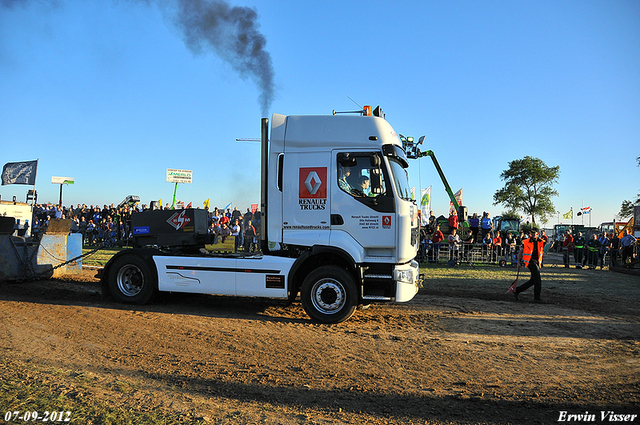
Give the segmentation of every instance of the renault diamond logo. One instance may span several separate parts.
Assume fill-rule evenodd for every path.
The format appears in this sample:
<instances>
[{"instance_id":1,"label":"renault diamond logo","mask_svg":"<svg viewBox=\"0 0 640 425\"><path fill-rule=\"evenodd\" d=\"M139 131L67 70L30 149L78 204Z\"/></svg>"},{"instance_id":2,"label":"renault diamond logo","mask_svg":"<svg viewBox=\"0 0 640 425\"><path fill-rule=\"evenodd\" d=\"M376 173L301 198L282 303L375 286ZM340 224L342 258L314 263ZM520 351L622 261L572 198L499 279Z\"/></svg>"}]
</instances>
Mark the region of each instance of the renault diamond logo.
<instances>
[{"instance_id":1,"label":"renault diamond logo","mask_svg":"<svg viewBox=\"0 0 640 425\"><path fill-rule=\"evenodd\" d=\"M301 167L299 170L299 199L326 199L327 195L327 167Z\"/></svg>"},{"instance_id":2,"label":"renault diamond logo","mask_svg":"<svg viewBox=\"0 0 640 425\"><path fill-rule=\"evenodd\" d=\"M311 171L308 175L304 183L310 195L315 195L322 183L322 182L316 171Z\"/></svg>"}]
</instances>

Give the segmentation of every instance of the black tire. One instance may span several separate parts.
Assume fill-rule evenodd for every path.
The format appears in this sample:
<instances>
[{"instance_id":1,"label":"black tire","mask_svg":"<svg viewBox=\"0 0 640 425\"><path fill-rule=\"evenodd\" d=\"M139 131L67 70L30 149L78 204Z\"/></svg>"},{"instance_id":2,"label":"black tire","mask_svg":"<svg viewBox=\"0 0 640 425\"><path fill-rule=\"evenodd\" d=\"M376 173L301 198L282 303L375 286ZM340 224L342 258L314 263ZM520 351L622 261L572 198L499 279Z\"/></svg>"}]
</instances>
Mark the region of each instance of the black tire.
<instances>
[{"instance_id":1,"label":"black tire","mask_svg":"<svg viewBox=\"0 0 640 425\"><path fill-rule=\"evenodd\" d=\"M148 302L154 294L157 287L157 278L155 274L146 262L140 257L133 255L127 255L116 259L110 269L108 278L109 290L110 294L119 302L138 304L144 304Z\"/></svg>"},{"instance_id":2,"label":"black tire","mask_svg":"<svg viewBox=\"0 0 640 425\"><path fill-rule=\"evenodd\" d=\"M352 277L345 270L335 266L322 266L312 271L304 280L301 290L301 299L303 307L312 320L321 323L340 323L350 318L356 309L358 300L358 293L356 285Z\"/></svg>"}]
</instances>

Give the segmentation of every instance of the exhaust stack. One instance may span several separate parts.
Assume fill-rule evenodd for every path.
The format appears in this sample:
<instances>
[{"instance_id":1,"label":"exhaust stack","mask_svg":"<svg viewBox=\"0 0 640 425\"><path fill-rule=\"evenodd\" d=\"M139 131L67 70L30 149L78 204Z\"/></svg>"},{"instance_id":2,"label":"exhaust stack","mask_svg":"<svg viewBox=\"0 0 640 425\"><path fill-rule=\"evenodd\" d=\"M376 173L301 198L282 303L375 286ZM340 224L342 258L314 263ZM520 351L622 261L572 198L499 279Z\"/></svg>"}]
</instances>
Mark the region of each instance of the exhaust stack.
<instances>
[{"instance_id":1,"label":"exhaust stack","mask_svg":"<svg viewBox=\"0 0 640 425\"><path fill-rule=\"evenodd\" d=\"M269 118L262 118L261 121L261 204L260 211L262 215L261 217L260 240L260 248L263 253L269 253L267 230L268 216L267 206L268 198L268 156L269 152L268 141L269 141L268 132Z\"/></svg>"}]
</instances>

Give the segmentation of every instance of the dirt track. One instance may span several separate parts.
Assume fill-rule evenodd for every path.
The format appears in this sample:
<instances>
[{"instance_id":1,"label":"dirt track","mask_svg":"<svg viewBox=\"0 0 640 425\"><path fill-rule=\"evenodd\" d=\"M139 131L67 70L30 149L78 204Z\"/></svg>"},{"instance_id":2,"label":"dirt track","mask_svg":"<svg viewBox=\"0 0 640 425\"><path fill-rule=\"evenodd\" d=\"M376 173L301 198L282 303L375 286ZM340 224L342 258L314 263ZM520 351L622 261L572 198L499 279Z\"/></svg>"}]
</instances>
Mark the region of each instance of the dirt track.
<instances>
[{"instance_id":1,"label":"dirt track","mask_svg":"<svg viewBox=\"0 0 640 425\"><path fill-rule=\"evenodd\" d=\"M539 305L524 301L516 303L504 294L505 282L430 281L411 303L371 306L341 325L330 326L311 324L298 302L288 308L271 301L176 294L160 296L151 306L131 307L103 299L93 272L51 281L0 285L0 371L5 377L28 369L27 379L51 382L51 392L81 395L131 409L132 416L148 410L182 414L183 422L296 424L483 423L555 423L563 410L570 414L595 413L600 420L600 410L640 414L640 278L601 271L544 270L543 277L550 304ZM0 406L1 413L13 406Z\"/></svg>"}]
</instances>

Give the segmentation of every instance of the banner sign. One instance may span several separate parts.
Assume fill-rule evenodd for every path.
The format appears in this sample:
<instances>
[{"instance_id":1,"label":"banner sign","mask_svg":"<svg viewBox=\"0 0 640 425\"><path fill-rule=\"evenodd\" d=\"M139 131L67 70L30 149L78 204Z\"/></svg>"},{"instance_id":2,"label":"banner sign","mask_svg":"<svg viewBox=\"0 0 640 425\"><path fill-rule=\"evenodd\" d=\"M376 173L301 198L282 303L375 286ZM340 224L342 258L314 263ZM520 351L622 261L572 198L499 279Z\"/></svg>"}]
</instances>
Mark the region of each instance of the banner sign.
<instances>
[{"instance_id":1,"label":"banner sign","mask_svg":"<svg viewBox=\"0 0 640 425\"><path fill-rule=\"evenodd\" d=\"M60 177L52 176L51 184L74 184L74 178L68 177Z\"/></svg>"},{"instance_id":2,"label":"banner sign","mask_svg":"<svg viewBox=\"0 0 640 425\"><path fill-rule=\"evenodd\" d=\"M166 181L172 183L192 183L192 170L170 169L166 169Z\"/></svg>"}]
</instances>

